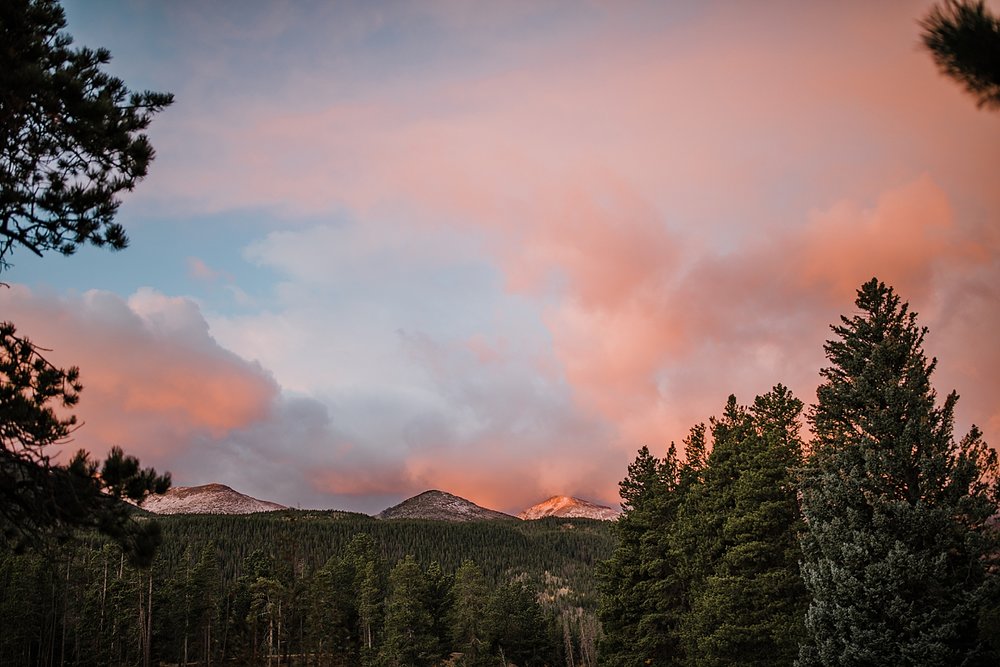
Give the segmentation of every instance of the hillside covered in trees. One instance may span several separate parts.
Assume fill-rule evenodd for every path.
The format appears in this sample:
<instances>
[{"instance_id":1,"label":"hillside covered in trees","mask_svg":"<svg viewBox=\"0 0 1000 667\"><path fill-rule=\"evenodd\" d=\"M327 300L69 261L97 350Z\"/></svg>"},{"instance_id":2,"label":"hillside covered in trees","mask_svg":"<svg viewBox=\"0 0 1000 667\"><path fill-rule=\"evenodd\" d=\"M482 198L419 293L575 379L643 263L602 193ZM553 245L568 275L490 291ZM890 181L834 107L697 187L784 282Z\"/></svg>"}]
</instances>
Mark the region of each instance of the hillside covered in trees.
<instances>
[{"instance_id":1,"label":"hillside covered in trees","mask_svg":"<svg viewBox=\"0 0 1000 667\"><path fill-rule=\"evenodd\" d=\"M433 521L379 520L355 513L290 511L252 515L174 516L157 518L164 541L149 569L132 568L118 547L96 537L68 548L23 555L3 554L0 562L0 653L9 665L202 664L273 664L277 661L330 665L433 665L458 652L464 655L461 664L495 664L501 654L516 665L566 665L566 655L580 656L583 664L596 665L596 594L592 573L596 563L610 555L614 543L610 523L580 519L454 523Z\"/></svg>"}]
</instances>

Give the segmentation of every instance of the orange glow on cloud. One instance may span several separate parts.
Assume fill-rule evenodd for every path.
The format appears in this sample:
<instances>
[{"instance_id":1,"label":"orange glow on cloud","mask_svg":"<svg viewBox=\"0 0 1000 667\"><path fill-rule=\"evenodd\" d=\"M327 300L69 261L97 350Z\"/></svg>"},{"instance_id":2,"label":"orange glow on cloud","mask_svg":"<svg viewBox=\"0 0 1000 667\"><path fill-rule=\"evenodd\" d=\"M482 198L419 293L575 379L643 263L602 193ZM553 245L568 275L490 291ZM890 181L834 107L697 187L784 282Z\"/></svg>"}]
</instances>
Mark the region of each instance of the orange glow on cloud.
<instances>
[{"instance_id":1,"label":"orange glow on cloud","mask_svg":"<svg viewBox=\"0 0 1000 667\"><path fill-rule=\"evenodd\" d=\"M342 90L315 71L298 73L320 99L292 112L277 95L237 100L218 114L225 126L194 117L176 130L204 150L157 165L157 188L136 198L206 212L261 208L293 221L345 217L363 240L384 238L395 254L447 258L451 249L408 242L423 236L467 241L500 274L504 290L537 304L549 339L529 360L546 391L565 387L570 405L548 399L503 374L519 362L517 347L490 331L463 332L437 347L410 331L402 337L436 386L414 390L415 402L448 402L460 424L412 437L405 421L397 448L384 455L317 447L306 477L322 493L355 495L415 492L434 486L507 511L561 492L612 502L628 459L642 443L661 448L722 407L729 392L745 403L782 381L808 403L813 399L829 324L851 309L855 288L873 275L895 286L931 328L930 353L941 357L938 388L963 390L959 422L982 421L992 444L1000 441L1000 353L994 339L1000 321L1000 237L994 224L1000 207L1000 125L941 76L917 45L919 7L910 3L784 3L773 12L736 4L705 8L684 24L642 25L614 2L600 27L521 45L498 45L488 68L456 68L454 75L365 81ZM324 336L304 337L280 312L260 315L276 334L245 333L246 348L282 348L275 375L218 347L194 304L145 291L125 303L100 293L57 299L16 289L0 293L0 303L24 331L83 369L87 442L129 445L167 461L173 447L266 423L281 389L309 393L310 356ZM328 279L325 246L339 237L279 232L257 245L283 244L284 297ZM481 25L458 4L440 10L447 26ZM188 271L204 281L219 277L204 260L191 258ZM362 292L367 277L359 265L349 284Z\"/></svg>"},{"instance_id":2,"label":"orange glow on cloud","mask_svg":"<svg viewBox=\"0 0 1000 667\"><path fill-rule=\"evenodd\" d=\"M931 288L934 268L942 264L955 266L987 261L988 253L980 244L970 240L956 227L946 193L924 174L915 181L882 193L873 209L860 209L853 202L841 201L825 212L813 212L803 236L801 249L795 258L797 265L795 270L806 287L827 286L838 301L849 299L860 284L874 271L887 280L900 292L915 300L926 296Z\"/></svg>"},{"instance_id":3,"label":"orange glow on cloud","mask_svg":"<svg viewBox=\"0 0 1000 667\"><path fill-rule=\"evenodd\" d=\"M970 221L958 219L949 191L985 208L1000 208L993 176L1000 167L991 137L999 138L994 119L975 112L913 47L913 18L884 8L859 17L798 6L795 19L811 29L755 33L735 21L720 29L724 40L628 44L633 35L611 33L582 51L553 52L548 60L470 81L451 82L411 98L409 91L382 90L366 99L308 114L270 116L263 110L252 128L232 133L235 167L245 177L217 185L220 204L245 198L314 212L344 204L367 220L404 210L407 224L482 234L511 291L553 300L545 315L556 359L582 410L595 412L618 427L612 447L625 452L683 437L689 425L719 409L731 390L746 402L781 380L811 401L829 322L850 309L854 288L875 274L917 304L933 305L945 274L995 262L996 251ZM414 454L407 459L408 476L486 500L502 497L513 488L546 486L512 461L494 461L502 477ZM895 50L879 53L888 34L903 40ZM488 455L475 457L475 466L490 468ZM605 478L605 498L620 471ZM285 174L261 167L276 160ZM963 346L952 346L947 353L961 358ZM562 484L584 474L576 469Z\"/></svg>"},{"instance_id":4,"label":"orange glow on cloud","mask_svg":"<svg viewBox=\"0 0 1000 667\"><path fill-rule=\"evenodd\" d=\"M265 371L221 348L208 336L207 327L194 305L182 299L169 299L147 291L134 296L132 305L109 293L89 292L82 295L57 298L16 286L0 292L3 315L16 323L20 334L53 351L47 355L52 362L62 366L79 365L84 389L75 412L84 425L76 432L71 448L82 447L100 456L112 445L120 445L146 463L162 465L188 448L199 433L212 439L265 418L279 388Z\"/></svg>"}]
</instances>

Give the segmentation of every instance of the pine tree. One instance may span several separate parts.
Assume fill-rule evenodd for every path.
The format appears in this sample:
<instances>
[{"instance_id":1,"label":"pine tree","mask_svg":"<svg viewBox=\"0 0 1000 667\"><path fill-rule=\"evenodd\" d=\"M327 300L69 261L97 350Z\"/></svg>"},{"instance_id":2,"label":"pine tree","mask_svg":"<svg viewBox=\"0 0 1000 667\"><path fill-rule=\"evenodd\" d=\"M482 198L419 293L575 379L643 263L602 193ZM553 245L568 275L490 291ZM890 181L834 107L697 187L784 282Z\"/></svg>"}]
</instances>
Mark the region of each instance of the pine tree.
<instances>
[{"instance_id":1,"label":"pine tree","mask_svg":"<svg viewBox=\"0 0 1000 667\"><path fill-rule=\"evenodd\" d=\"M942 72L962 84L969 93L976 97L978 106L996 109L1000 108L1000 18L990 13L983 0L945 0L943 5L935 5L921 23L924 30L922 40Z\"/></svg>"},{"instance_id":2,"label":"pine tree","mask_svg":"<svg viewBox=\"0 0 1000 667\"><path fill-rule=\"evenodd\" d=\"M471 560L465 560L456 572L452 589L452 603L449 615L450 634L454 650L463 654L462 659L458 664L473 666L487 662L488 653L486 619L488 592L486 581L479 567Z\"/></svg>"},{"instance_id":3,"label":"pine tree","mask_svg":"<svg viewBox=\"0 0 1000 667\"><path fill-rule=\"evenodd\" d=\"M552 663L551 646L547 632L548 626L537 599L537 590L523 581L512 581L496 588L489 597L486 617L490 635L490 644L492 655L498 658L498 664L513 664L525 667L541 667Z\"/></svg>"},{"instance_id":4,"label":"pine tree","mask_svg":"<svg viewBox=\"0 0 1000 667\"><path fill-rule=\"evenodd\" d=\"M115 220L122 193L132 190L145 175L155 152L143 132L157 113L173 102L170 94L130 91L121 80L103 71L111 56L106 49L72 48L72 37L65 33L65 13L56 0L6 0L0 4L0 274L9 268L8 258L17 247L41 256L50 250L69 255L85 244L121 249L128 244L123 226ZM122 496L138 502L150 492L163 493L170 479L138 470L138 461L119 452L101 467L81 451L68 465L52 461L57 445L65 445L76 425L75 417L58 413L76 403L81 387L77 368L62 369L50 364L28 339L17 336L14 325L0 322L0 547L17 549L68 539L77 529L95 529L117 539L137 563L149 564L159 540L156 524L137 524L122 507Z\"/></svg>"},{"instance_id":5,"label":"pine tree","mask_svg":"<svg viewBox=\"0 0 1000 667\"><path fill-rule=\"evenodd\" d=\"M447 620L451 605L451 591L453 577L444 573L439 561L432 561L425 572L426 586L425 605L431 616L432 621L431 632L436 642L435 655L444 656L449 651L450 643L449 625Z\"/></svg>"},{"instance_id":6,"label":"pine tree","mask_svg":"<svg viewBox=\"0 0 1000 667\"><path fill-rule=\"evenodd\" d=\"M433 634L433 620L426 604L427 580L419 565L412 556L408 556L394 567L389 576L389 594L386 605L384 656L389 667L422 667L432 665L437 658L438 643Z\"/></svg>"},{"instance_id":7,"label":"pine tree","mask_svg":"<svg viewBox=\"0 0 1000 667\"><path fill-rule=\"evenodd\" d=\"M739 406L731 396L722 419L712 421L714 445L704 473L704 482L692 492L684 509L689 581L690 611L683 617L682 632L686 647L686 664L702 666L745 665L791 665L797 653L806 599L798 569L800 554L797 542L799 522L793 471L802 462L798 418L803 404L780 384L769 393L758 397L749 409Z\"/></svg>"},{"instance_id":8,"label":"pine tree","mask_svg":"<svg viewBox=\"0 0 1000 667\"><path fill-rule=\"evenodd\" d=\"M599 614L604 633L600 645L601 664L624 667L638 664L671 665L679 658L675 631L677 611L681 602L680 592L676 590L675 561L670 551L669 536L679 503L680 468L673 443L664 460L653 457L646 446L641 448L635 460L628 468L628 475L620 484L623 512L615 528L619 541L613 557L600 565L601 596Z\"/></svg>"},{"instance_id":9,"label":"pine tree","mask_svg":"<svg viewBox=\"0 0 1000 667\"><path fill-rule=\"evenodd\" d=\"M347 550L347 559L354 573L353 591L357 600L358 638L362 665L370 665L377 662L378 648L382 641L377 635L377 628L381 625L385 585L383 569L384 563L373 538L366 533L357 533L349 544Z\"/></svg>"},{"instance_id":10,"label":"pine tree","mask_svg":"<svg viewBox=\"0 0 1000 667\"><path fill-rule=\"evenodd\" d=\"M145 176L155 152L144 134L154 115L173 102L170 94L130 91L121 80L102 70L111 60L107 49L72 48L72 38L62 30L66 27L65 13L55 0L5 0L0 6L0 111L0 270L5 269L10 252L20 246L40 256L49 249L68 255L85 243L119 249L128 245L125 230L114 220L120 204L119 195L132 189Z\"/></svg>"},{"instance_id":11,"label":"pine tree","mask_svg":"<svg viewBox=\"0 0 1000 667\"><path fill-rule=\"evenodd\" d=\"M996 454L984 444L976 427L957 443L953 437L953 413L958 396L952 391L940 405L930 380L937 360L927 360L922 346L927 329L918 326L916 317L891 289L874 278L859 289L856 304L860 312L831 328L836 337L824 346L830 365L821 371L823 382L809 416L814 432L813 450L802 475L802 502L805 521L803 577L812 598L806 621L808 637L800 652L799 665L899 665L928 666L996 664L986 653L976 627L996 578L997 534L986 522L997 510Z\"/></svg>"}]
</instances>

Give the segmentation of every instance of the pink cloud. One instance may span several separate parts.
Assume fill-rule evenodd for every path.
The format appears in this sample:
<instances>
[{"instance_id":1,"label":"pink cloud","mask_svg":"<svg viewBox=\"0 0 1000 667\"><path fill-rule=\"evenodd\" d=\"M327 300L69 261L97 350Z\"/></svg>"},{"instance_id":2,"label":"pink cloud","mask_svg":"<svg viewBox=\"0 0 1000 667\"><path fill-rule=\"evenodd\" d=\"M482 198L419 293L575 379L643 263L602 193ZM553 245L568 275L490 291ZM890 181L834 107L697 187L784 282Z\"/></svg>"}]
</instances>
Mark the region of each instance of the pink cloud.
<instances>
[{"instance_id":1,"label":"pink cloud","mask_svg":"<svg viewBox=\"0 0 1000 667\"><path fill-rule=\"evenodd\" d=\"M188 270L188 274L195 279L206 282L213 282L222 279L229 281L233 279L223 271L218 271L212 268L203 260L197 257L189 257L187 261Z\"/></svg>"},{"instance_id":2,"label":"pink cloud","mask_svg":"<svg viewBox=\"0 0 1000 667\"><path fill-rule=\"evenodd\" d=\"M956 267L988 261L990 250L983 245L983 240L968 236L965 231L956 227L953 212L945 192L925 174L915 181L882 193L873 208L860 210L854 202L841 201L826 211L812 213L793 258L795 272L806 288L825 287L840 301L851 297L858 285L876 272L913 299L925 299L933 287L934 269L940 267Z\"/></svg>"},{"instance_id":3,"label":"pink cloud","mask_svg":"<svg viewBox=\"0 0 1000 667\"><path fill-rule=\"evenodd\" d=\"M3 315L17 325L19 333L51 351L47 357L59 366L79 365L84 389L75 412L83 424L68 449L82 447L100 456L112 445L119 445L148 464L166 466L200 441L221 439L232 431L266 418L279 389L275 382L263 369L218 346L209 335L207 326L196 305L186 299L165 297L152 291L140 291L128 302L113 294L96 291L59 297L15 285L0 292Z\"/></svg>"},{"instance_id":4,"label":"pink cloud","mask_svg":"<svg viewBox=\"0 0 1000 667\"><path fill-rule=\"evenodd\" d=\"M1000 127L937 72L916 43L921 6L784 4L773 11L731 5L710 11L663 40L658 26L638 26L610 8L609 28L518 49L501 65L429 81L386 82L306 112L275 111L273 102L245 106L228 127L194 128L223 157L214 163L173 165L160 196L200 197L205 210L265 205L290 216L345 210L374 236L430 232L482 237L509 290L543 302L558 378L565 379L575 407L617 427L604 445L617 454L683 437L689 425L719 409L730 391L746 401L781 380L811 401L829 323L852 309L853 290L873 274L896 286L938 333L929 342L942 359L941 382L962 388L994 443L1000 438L999 388L987 369L999 307L995 296L998 234L991 229L1000 200L994 177L1000 172ZM405 483L449 481L488 501L519 484L540 491L538 473L496 453L482 456L485 469L508 470L516 481L499 482L467 463L438 463L422 450L406 457ZM508 443L487 431L466 437L489 452ZM475 338L466 347L485 364L493 359L494 348ZM570 467L562 483L587 477L587 470ZM319 250L288 250L288 264ZM347 481L331 472L323 477L328 488ZM606 497L614 484L607 474L601 482ZM376 479L357 489L382 489Z\"/></svg>"}]
</instances>

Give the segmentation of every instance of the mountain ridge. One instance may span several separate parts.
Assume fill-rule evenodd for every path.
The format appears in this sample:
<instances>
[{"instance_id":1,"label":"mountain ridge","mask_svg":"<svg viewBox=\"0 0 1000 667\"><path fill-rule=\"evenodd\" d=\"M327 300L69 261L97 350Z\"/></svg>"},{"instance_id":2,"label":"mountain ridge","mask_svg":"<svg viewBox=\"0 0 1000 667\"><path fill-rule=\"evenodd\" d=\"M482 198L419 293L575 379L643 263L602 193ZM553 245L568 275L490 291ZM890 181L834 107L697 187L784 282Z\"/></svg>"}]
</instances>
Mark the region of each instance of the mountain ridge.
<instances>
[{"instance_id":1,"label":"mountain ridge","mask_svg":"<svg viewBox=\"0 0 1000 667\"><path fill-rule=\"evenodd\" d=\"M278 503L258 499L239 492L224 484L213 483L204 485L189 487L173 487L163 494L148 496L140 506L144 510L157 514L249 514L258 512L279 511L289 508Z\"/></svg>"},{"instance_id":2,"label":"mountain ridge","mask_svg":"<svg viewBox=\"0 0 1000 667\"><path fill-rule=\"evenodd\" d=\"M574 497L556 495L520 512L517 517L523 520L535 520L551 516L567 518L585 518L603 520L615 520L620 516L621 512L612 508Z\"/></svg>"},{"instance_id":3,"label":"mountain ridge","mask_svg":"<svg viewBox=\"0 0 1000 667\"><path fill-rule=\"evenodd\" d=\"M514 515L481 506L465 498L437 489L430 489L406 499L371 516L377 519L416 519L461 522L491 520L535 520L548 517L592 519L614 521L622 514L618 510L575 497L559 495L553 496ZM239 492L224 484L211 483L203 485L186 487L173 487L164 494L149 497L138 507L154 514L247 514L290 509L279 503L259 499Z\"/></svg>"},{"instance_id":4,"label":"mountain ridge","mask_svg":"<svg viewBox=\"0 0 1000 667\"><path fill-rule=\"evenodd\" d=\"M413 496L375 515L376 519L422 519L452 521L504 520L518 518L508 514L480 506L464 498L436 489L432 489Z\"/></svg>"}]
</instances>

